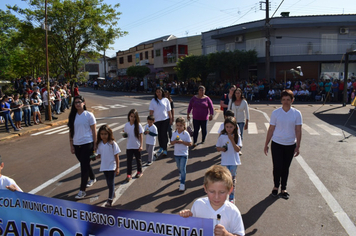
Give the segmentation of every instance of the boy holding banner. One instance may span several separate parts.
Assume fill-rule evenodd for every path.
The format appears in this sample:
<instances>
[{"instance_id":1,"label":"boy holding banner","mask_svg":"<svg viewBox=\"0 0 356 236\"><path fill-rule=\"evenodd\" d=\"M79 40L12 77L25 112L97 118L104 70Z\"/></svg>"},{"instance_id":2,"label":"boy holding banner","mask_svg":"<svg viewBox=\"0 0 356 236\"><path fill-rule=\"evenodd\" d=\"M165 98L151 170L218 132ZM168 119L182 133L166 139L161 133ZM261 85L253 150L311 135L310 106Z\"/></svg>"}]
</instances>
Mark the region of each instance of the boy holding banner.
<instances>
[{"instance_id":1,"label":"boy holding banner","mask_svg":"<svg viewBox=\"0 0 356 236\"><path fill-rule=\"evenodd\" d=\"M214 235L216 236L245 235L245 232L241 214L237 207L232 203L226 200L233 189L233 185L231 173L226 167L218 165L212 165L206 172L204 178L204 189L207 194L207 197L199 198L194 202L191 210L187 209L180 211L179 215L185 218L194 216L195 217L215 219Z\"/></svg>"},{"instance_id":2,"label":"boy holding banner","mask_svg":"<svg viewBox=\"0 0 356 236\"><path fill-rule=\"evenodd\" d=\"M14 180L8 177L1 174L2 169L4 168L4 164L0 155L0 189L8 189L12 191L18 191L23 192L21 188L18 186Z\"/></svg>"}]
</instances>

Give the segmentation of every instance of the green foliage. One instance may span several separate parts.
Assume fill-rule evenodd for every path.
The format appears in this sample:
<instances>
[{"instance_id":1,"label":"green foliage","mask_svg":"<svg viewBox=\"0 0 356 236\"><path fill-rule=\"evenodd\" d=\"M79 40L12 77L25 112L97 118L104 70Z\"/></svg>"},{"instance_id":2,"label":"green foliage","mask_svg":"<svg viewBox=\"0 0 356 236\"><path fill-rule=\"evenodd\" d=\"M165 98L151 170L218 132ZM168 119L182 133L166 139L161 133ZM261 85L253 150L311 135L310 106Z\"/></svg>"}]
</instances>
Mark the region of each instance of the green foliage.
<instances>
[{"instance_id":1,"label":"green foliage","mask_svg":"<svg viewBox=\"0 0 356 236\"><path fill-rule=\"evenodd\" d=\"M236 50L232 52L231 51L227 52L223 51L206 55L196 56L189 56L179 59L179 60L175 69L177 73L178 78L182 80L193 78L200 78L206 87L206 80L209 74L210 73L215 72L219 73L222 72L232 77L231 79L235 80L239 77L239 73L244 70L247 70L249 65L253 65L257 63L257 53L255 50L245 51Z\"/></svg>"},{"instance_id":2,"label":"green foliage","mask_svg":"<svg viewBox=\"0 0 356 236\"><path fill-rule=\"evenodd\" d=\"M48 33L50 67L51 73L57 75L64 73L72 82L77 80L81 60L84 52L107 49L114 40L127 34L126 32L117 27L117 22L121 13L116 11L120 4L113 6L103 3L103 0L50 0L47 6L47 21L51 29ZM27 21L23 23L22 33L27 32L32 41L22 41L23 44L32 49L32 51L42 53L41 58L45 58L45 54L39 48L44 48L44 31L34 25L45 21L45 7L44 0L27 0L28 4L31 8L21 9L15 6L9 8L26 17ZM41 31L41 40L37 31ZM24 27L29 24L28 28ZM34 57L38 58L36 54Z\"/></svg>"},{"instance_id":3,"label":"green foliage","mask_svg":"<svg viewBox=\"0 0 356 236\"><path fill-rule=\"evenodd\" d=\"M145 78L143 77L147 75L151 72L150 69L146 66L130 66L127 70L126 72L128 76L132 77L136 77L139 79Z\"/></svg>"},{"instance_id":4,"label":"green foliage","mask_svg":"<svg viewBox=\"0 0 356 236\"><path fill-rule=\"evenodd\" d=\"M11 75L14 68L11 63L12 59L13 53L17 49L16 45L13 41L17 34L17 27L19 23L18 19L8 11L4 11L0 9L0 78L3 79L7 78Z\"/></svg>"},{"instance_id":5,"label":"green foliage","mask_svg":"<svg viewBox=\"0 0 356 236\"><path fill-rule=\"evenodd\" d=\"M208 59L209 58L205 55L196 56L194 55L190 55L183 58L180 58L175 69L177 73L178 78L182 80L184 80L192 78L200 78L203 84L205 85L207 77L209 73L213 72L209 66Z\"/></svg>"}]
</instances>

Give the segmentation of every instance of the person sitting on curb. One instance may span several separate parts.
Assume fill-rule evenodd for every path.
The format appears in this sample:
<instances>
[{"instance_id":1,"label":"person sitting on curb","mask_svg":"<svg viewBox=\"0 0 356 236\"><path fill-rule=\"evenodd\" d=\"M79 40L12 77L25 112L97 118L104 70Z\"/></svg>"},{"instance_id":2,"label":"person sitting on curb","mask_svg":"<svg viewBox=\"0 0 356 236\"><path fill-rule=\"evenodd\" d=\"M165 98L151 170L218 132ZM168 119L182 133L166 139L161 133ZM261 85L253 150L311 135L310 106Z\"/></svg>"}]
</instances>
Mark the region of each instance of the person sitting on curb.
<instances>
[{"instance_id":1,"label":"person sitting on curb","mask_svg":"<svg viewBox=\"0 0 356 236\"><path fill-rule=\"evenodd\" d=\"M4 163L0 155L0 189L8 189L12 191L16 191L23 192L21 188L18 186L14 180L8 177L1 174L2 170L4 167Z\"/></svg>"}]
</instances>

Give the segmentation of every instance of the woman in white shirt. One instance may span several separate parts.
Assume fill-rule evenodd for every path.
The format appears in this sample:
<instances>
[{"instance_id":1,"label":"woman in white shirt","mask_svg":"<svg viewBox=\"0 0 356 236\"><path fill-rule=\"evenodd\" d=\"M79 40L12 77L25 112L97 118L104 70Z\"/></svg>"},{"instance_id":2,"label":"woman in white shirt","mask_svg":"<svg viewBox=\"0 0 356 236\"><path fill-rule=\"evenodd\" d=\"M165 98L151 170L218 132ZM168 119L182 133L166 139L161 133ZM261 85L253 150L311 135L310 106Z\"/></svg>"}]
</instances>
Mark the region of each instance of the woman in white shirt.
<instances>
[{"instance_id":1,"label":"woman in white shirt","mask_svg":"<svg viewBox=\"0 0 356 236\"><path fill-rule=\"evenodd\" d=\"M93 153L96 146L97 139L96 128L96 120L93 114L86 110L85 101L82 96L76 96L72 105L71 111L68 120L69 134L71 153L76 155L81 167L81 183L79 192L75 198L80 199L84 198L86 195L85 191L87 187L91 187L96 181L94 173L90 164L90 157ZM88 177L91 179L88 181Z\"/></svg>"},{"instance_id":2,"label":"woman in white shirt","mask_svg":"<svg viewBox=\"0 0 356 236\"><path fill-rule=\"evenodd\" d=\"M236 88L234 95L232 97L229 102L228 109L232 110L234 112L237 123L239 127L241 139L243 140L243 130L247 130L248 128L249 114L249 109L248 104L240 88Z\"/></svg>"},{"instance_id":3,"label":"woman in white shirt","mask_svg":"<svg viewBox=\"0 0 356 236\"><path fill-rule=\"evenodd\" d=\"M280 198L289 199L289 194L286 189L289 172L289 168L293 158L299 155L299 151L302 133L302 116L300 111L292 107L292 104L294 100L294 96L292 90L284 90L281 94L282 107L277 109L272 112L270 120L270 125L267 134L264 149L265 156L268 154L268 144L272 139L271 148L273 167L274 187L271 194L272 196L277 197L279 187L281 186Z\"/></svg>"},{"instance_id":4,"label":"woman in white shirt","mask_svg":"<svg viewBox=\"0 0 356 236\"><path fill-rule=\"evenodd\" d=\"M166 157L167 153L168 136L167 132L169 127L172 123L173 122L172 117L170 101L165 97L165 94L163 88L159 87L155 89L155 96L151 101L149 107L150 115L154 115L155 121L155 123L154 123L157 128L158 132L158 139L160 147L159 152L158 150L157 156L158 156L163 153Z\"/></svg>"}]
</instances>

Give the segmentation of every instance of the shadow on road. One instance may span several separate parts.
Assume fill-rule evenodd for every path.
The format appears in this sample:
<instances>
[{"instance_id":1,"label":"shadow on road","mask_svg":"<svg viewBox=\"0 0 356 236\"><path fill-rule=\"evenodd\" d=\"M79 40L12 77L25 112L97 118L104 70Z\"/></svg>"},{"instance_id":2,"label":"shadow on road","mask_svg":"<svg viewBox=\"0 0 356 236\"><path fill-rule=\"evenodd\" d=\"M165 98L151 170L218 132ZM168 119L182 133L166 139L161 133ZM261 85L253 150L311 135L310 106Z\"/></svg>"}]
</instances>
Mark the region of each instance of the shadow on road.
<instances>
[{"instance_id":1,"label":"shadow on road","mask_svg":"<svg viewBox=\"0 0 356 236\"><path fill-rule=\"evenodd\" d=\"M336 106L338 107L333 107L329 109L317 110L313 112L314 115L321 120L332 125L340 125L344 126L346 123L346 126L355 125L356 125L356 114L355 109L350 109L350 113L341 112L343 113L338 112L342 109L346 109L347 108L340 106Z\"/></svg>"},{"instance_id":2,"label":"shadow on road","mask_svg":"<svg viewBox=\"0 0 356 236\"><path fill-rule=\"evenodd\" d=\"M253 225L254 225L267 209L270 206L276 201L279 199L275 197L273 197L269 195L264 199L251 208L248 212L242 215L243 220L245 228L246 234L245 233L246 236L250 235L254 235L258 230L259 229L254 229L250 232L247 233L247 230Z\"/></svg>"}]
</instances>

